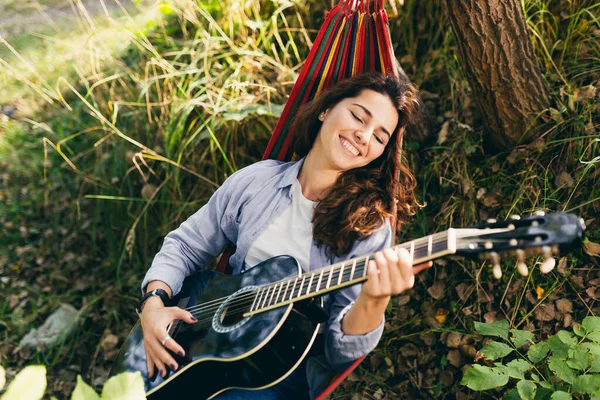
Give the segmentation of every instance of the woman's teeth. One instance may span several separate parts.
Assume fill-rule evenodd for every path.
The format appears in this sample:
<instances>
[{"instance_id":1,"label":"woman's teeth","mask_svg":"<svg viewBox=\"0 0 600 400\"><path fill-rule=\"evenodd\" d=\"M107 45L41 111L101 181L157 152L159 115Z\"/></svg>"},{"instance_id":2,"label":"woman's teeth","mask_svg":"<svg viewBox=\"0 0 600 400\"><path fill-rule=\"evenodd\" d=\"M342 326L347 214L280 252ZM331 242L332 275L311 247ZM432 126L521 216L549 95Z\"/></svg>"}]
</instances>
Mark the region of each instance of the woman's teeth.
<instances>
[{"instance_id":1,"label":"woman's teeth","mask_svg":"<svg viewBox=\"0 0 600 400\"><path fill-rule=\"evenodd\" d=\"M356 156L360 155L359 154L359 151L346 140L347 139L341 138L342 144L349 152Z\"/></svg>"}]
</instances>

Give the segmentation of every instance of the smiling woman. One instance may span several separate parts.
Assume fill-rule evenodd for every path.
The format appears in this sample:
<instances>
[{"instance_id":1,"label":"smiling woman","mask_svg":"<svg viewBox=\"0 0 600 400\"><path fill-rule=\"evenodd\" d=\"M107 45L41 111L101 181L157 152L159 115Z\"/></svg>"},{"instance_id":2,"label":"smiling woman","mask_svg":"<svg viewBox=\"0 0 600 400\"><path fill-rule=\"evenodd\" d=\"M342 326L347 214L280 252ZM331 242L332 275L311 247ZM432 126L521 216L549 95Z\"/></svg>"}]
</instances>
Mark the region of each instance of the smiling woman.
<instances>
[{"instance_id":1,"label":"smiling woman","mask_svg":"<svg viewBox=\"0 0 600 400\"><path fill-rule=\"evenodd\" d=\"M230 390L218 395L217 399L278 399L315 397L326 385L334 371L340 371L375 348L383 331L385 311L391 296L413 287L415 274L431 264L412 267L412 255L403 249L389 250L392 234L390 222L397 202L401 222L414 210L414 178L395 156L399 139L417 104L415 86L377 73L368 73L342 81L321 94L299 112L292 123L291 132L294 136L294 152L301 160L289 162L267 160L254 164L235 173L217 190L208 203L174 231L168 234L142 284L142 292L147 292L141 318L149 377L164 376L180 368L172 354L178 354L181 361L186 356L184 348L167 334L167 326L177 319L192 324L200 323L189 312L177 307L165 307L166 300L180 291L185 277L202 268L230 241L238 248L229 260L234 274L245 272L264 260L281 255L292 255L306 272L318 270L325 266L370 253L376 253L368 267L368 281L363 285L350 286L324 296L324 307L329 316L309 357L296 369L272 387L256 391ZM398 167L402 173L400 183L396 187L394 173Z\"/></svg>"}]
</instances>

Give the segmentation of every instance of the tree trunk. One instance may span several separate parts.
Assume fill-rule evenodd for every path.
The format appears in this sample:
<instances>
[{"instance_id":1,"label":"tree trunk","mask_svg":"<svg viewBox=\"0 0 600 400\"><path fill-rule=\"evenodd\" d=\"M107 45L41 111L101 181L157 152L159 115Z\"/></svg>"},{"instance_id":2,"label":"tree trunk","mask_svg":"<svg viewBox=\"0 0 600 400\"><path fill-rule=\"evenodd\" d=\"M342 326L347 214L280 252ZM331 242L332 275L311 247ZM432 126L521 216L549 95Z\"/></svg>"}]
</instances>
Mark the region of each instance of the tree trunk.
<instances>
[{"instance_id":1,"label":"tree trunk","mask_svg":"<svg viewBox=\"0 0 600 400\"><path fill-rule=\"evenodd\" d=\"M446 11L457 42L460 60L482 116L488 132L486 139L499 149L509 149L519 143L534 140L541 132L542 119L538 115L550 106L549 88L543 78L530 39L520 0L444 0Z\"/></svg>"}]
</instances>

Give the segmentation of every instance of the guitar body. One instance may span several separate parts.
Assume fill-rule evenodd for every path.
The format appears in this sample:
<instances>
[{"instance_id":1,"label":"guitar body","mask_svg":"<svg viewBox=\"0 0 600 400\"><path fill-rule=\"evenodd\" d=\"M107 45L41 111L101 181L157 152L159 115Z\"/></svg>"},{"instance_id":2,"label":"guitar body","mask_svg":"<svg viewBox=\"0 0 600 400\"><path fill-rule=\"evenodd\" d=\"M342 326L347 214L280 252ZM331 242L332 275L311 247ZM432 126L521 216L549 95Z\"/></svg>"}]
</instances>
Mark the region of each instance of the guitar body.
<instances>
[{"instance_id":1,"label":"guitar body","mask_svg":"<svg viewBox=\"0 0 600 400\"><path fill-rule=\"evenodd\" d=\"M111 376L126 371L139 371L144 379L147 398L153 400L177 397L185 398L188 394L198 399L205 399L231 388L258 389L274 385L290 374L304 359L317 335L320 324L312 322L301 310L301 304L291 304L244 318L238 308L252 288L299 275L302 271L294 258L283 256L270 259L239 275L231 276L208 271L195 274L187 278L180 293L173 300L173 304L185 309L198 306L194 312L200 322L190 325L179 321L176 326L169 330L171 336L185 349L185 358L174 356L179 364L179 369L162 378L159 374L153 382L148 378L142 331L139 321L134 327L120 351L110 373ZM206 313L199 314L198 310L204 309Z\"/></svg>"}]
</instances>

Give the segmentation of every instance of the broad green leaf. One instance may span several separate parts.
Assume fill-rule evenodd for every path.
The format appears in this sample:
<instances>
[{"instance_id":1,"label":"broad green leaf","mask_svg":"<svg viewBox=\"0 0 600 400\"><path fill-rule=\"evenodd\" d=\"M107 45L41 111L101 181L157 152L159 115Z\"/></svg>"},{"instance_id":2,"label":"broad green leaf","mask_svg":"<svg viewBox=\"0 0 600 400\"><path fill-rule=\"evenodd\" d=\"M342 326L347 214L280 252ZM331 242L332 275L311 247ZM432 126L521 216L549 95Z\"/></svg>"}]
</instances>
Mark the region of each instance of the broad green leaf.
<instances>
[{"instance_id":1,"label":"broad green leaf","mask_svg":"<svg viewBox=\"0 0 600 400\"><path fill-rule=\"evenodd\" d=\"M592 332L587 335L587 337L588 339L593 341L597 343L600 343L600 332Z\"/></svg>"},{"instance_id":2,"label":"broad green leaf","mask_svg":"<svg viewBox=\"0 0 600 400\"><path fill-rule=\"evenodd\" d=\"M527 356L530 361L535 364L545 358L551 348L547 342L539 342L539 343L532 345L527 352Z\"/></svg>"},{"instance_id":3,"label":"broad green leaf","mask_svg":"<svg viewBox=\"0 0 600 400\"><path fill-rule=\"evenodd\" d=\"M0 391L2 390L4 386L6 381L5 378L5 371L3 367L1 365L0 368Z\"/></svg>"},{"instance_id":4,"label":"broad green leaf","mask_svg":"<svg viewBox=\"0 0 600 400\"><path fill-rule=\"evenodd\" d=\"M565 344L570 346L573 345L577 344L578 340L573 336L573 334L567 331L563 330L562 330L557 333L558 338Z\"/></svg>"},{"instance_id":5,"label":"broad green leaf","mask_svg":"<svg viewBox=\"0 0 600 400\"><path fill-rule=\"evenodd\" d=\"M101 400L146 400L144 386L144 382L140 373L125 372L118 375L111 377L106 383L102 391Z\"/></svg>"},{"instance_id":6,"label":"broad green leaf","mask_svg":"<svg viewBox=\"0 0 600 400\"><path fill-rule=\"evenodd\" d=\"M568 383L572 384L576 376L573 370L569 367L565 361L555 356L551 356L548 360L548 366L553 373L559 378Z\"/></svg>"},{"instance_id":7,"label":"broad green leaf","mask_svg":"<svg viewBox=\"0 0 600 400\"><path fill-rule=\"evenodd\" d=\"M502 396L502 400L520 400L521 398L517 390L518 389L512 389L508 391Z\"/></svg>"},{"instance_id":8,"label":"broad green leaf","mask_svg":"<svg viewBox=\"0 0 600 400\"><path fill-rule=\"evenodd\" d=\"M595 343L591 342L581 343L580 345L588 350L592 357L592 359L589 372L600 372L600 344Z\"/></svg>"},{"instance_id":9,"label":"broad green leaf","mask_svg":"<svg viewBox=\"0 0 600 400\"><path fill-rule=\"evenodd\" d=\"M515 349L503 343L493 341L487 343L480 351L487 359L493 361L497 359L501 358L511 353Z\"/></svg>"},{"instance_id":10,"label":"broad green leaf","mask_svg":"<svg viewBox=\"0 0 600 400\"><path fill-rule=\"evenodd\" d=\"M586 330L579 324L577 324L573 326L573 332L577 335L581 337L584 337L586 334Z\"/></svg>"},{"instance_id":11,"label":"broad green leaf","mask_svg":"<svg viewBox=\"0 0 600 400\"><path fill-rule=\"evenodd\" d=\"M591 394L599 390L600 390L600 375L583 375L575 378L573 384L573 389L576 393L580 393Z\"/></svg>"},{"instance_id":12,"label":"broad green leaf","mask_svg":"<svg viewBox=\"0 0 600 400\"><path fill-rule=\"evenodd\" d=\"M585 318L584 319L582 323L583 328L589 333L594 332L600 332L600 317L597 317L589 316Z\"/></svg>"},{"instance_id":13,"label":"broad green leaf","mask_svg":"<svg viewBox=\"0 0 600 400\"><path fill-rule=\"evenodd\" d=\"M479 334L487 336L496 336L506 340L508 340L509 325L507 320L503 320L490 323L485 323L475 322L474 325L475 329Z\"/></svg>"},{"instance_id":14,"label":"broad green leaf","mask_svg":"<svg viewBox=\"0 0 600 400\"><path fill-rule=\"evenodd\" d=\"M550 400L572 400L572 396L568 393L563 391L556 391L551 395Z\"/></svg>"},{"instance_id":15,"label":"broad green leaf","mask_svg":"<svg viewBox=\"0 0 600 400\"><path fill-rule=\"evenodd\" d=\"M476 391L480 391L487 390L506 385L509 379L508 375L500 373L497 369L486 367L476 364L467 370L460 383Z\"/></svg>"},{"instance_id":16,"label":"broad green leaf","mask_svg":"<svg viewBox=\"0 0 600 400\"><path fill-rule=\"evenodd\" d=\"M537 374L533 373L531 373L531 376L532 380L536 381L534 382L539 382L540 380L539 381L539 376Z\"/></svg>"},{"instance_id":17,"label":"broad green leaf","mask_svg":"<svg viewBox=\"0 0 600 400\"><path fill-rule=\"evenodd\" d=\"M515 359L506 364L507 369L506 372L509 376L518 379L524 379L524 373L533 367L531 364L525 360L521 359Z\"/></svg>"},{"instance_id":18,"label":"broad green leaf","mask_svg":"<svg viewBox=\"0 0 600 400\"><path fill-rule=\"evenodd\" d=\"M513 329L510 330L512 336L510 340L516 348L518 348L524 345L528 342L532 342L533 337L533 333L532 333L528 331Z\"/></svg>"},{"instance_id":19,"label":"broad green leaf","mask_svg":"<svg viewBox=\"0 0 600 400\"><path fill-rule=\"evenodd\" d=\"M520 380L517 384L517 389L519 394L523 400L534 400L535 394L537 389L537 385L533 382L525 380Z\"/></svg>"},{"instance_id":20,"label":"broad green leaf","mask_svg":"<svg viewBox=\"0 0 600 400\"><path fill-rule=\"evenodd\" d=\"M24 399L33 400L38 400L42 398L44 394L46 386L46 368L42 365L36 365L32 366L29 366L20 371L9 385L4 395L2 396L2 400L20 400Z\"/></svg>"},{"instance_id":21,"label":"broad green leaf","mask_svg":"<svg viewBox=\"0 0 600 400\"><path fill-rule=\"evenodd\" d=\"M568 354L571 347L565 344L555 335L550 337L547 341L548 345L549 345L553 355L564 360L568 359Z\"/></svg>"},{"instance_id":22,"label":"broad green leaf","mask_svg":"<svg viewBox=\"0 0 600 400\"><path fill-rule=\"evenodd\" d=\"M583 371L587 369L590 365L593 360L592 355L582 346L576 346L575 348L569 351L569 357L567 363L571 368L576 369Z\"/></svg>"},{"instance_id":23,"label":"broad green leaf","mask_svg":"<svg viewBox=\"0 0 600 400\"><path fill-rule=\"evenodd\" d=\"M552 385L549 382L545 381L540 381L539 384L542 388L549 389L553 389ZM540 392L537 393L540 394Z\"/></svg>"},{"instance_id":24,"label":"broad green leaf","mask_svg":"<svg viewBox=\"0 0 600 400\"><path fill-rule=\"evenodd\" d=\"M100 396L95 392L93 388L86 384L80 375L77 375L77 384L71 396L71 400L100 400Z\"/></svg>"}]
</instances>

